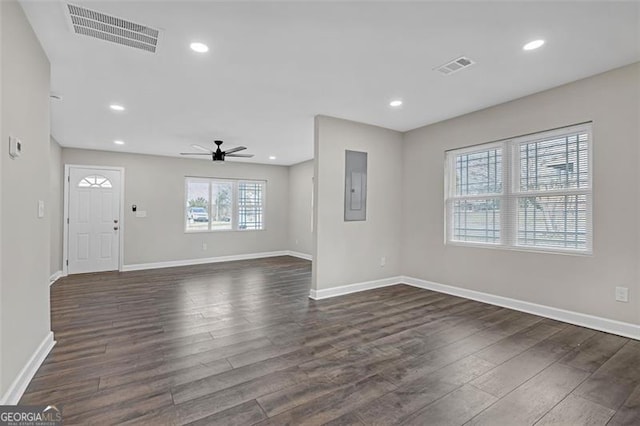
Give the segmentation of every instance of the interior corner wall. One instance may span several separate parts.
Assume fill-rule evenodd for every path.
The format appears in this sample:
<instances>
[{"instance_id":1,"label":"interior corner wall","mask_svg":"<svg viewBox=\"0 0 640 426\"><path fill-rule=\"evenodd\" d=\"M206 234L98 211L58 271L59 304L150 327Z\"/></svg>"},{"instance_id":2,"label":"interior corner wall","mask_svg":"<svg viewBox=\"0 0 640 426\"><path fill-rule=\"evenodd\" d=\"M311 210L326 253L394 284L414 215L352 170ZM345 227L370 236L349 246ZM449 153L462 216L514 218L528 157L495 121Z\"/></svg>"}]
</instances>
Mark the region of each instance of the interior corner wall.
<instances>
[{"instance_id":1,"label":"interior corner wall","mask_svg":"<svg viewBox=\"0 0 640 426\"><path fill-rule=\"evenodd\" d=\"M51 276L62 271L63 253L63 190L64 168L62 162L62 149L55 139L51 136L50 145L50 182L50 204L49 208L50 216L50 268L49 272Z\"/></svg>"},{"instance_id":2,"label":"interior corner wall","mask_svg":"<svg viewBox=\"0 0 640 426\"><path fill-rule=\"evenodd\" d=\"M392 130L325 116L317 116L315 122L315 160L314 219L315 223L313 271L312 276L312 291L390 278L400 275L400 243L402 196L402 134ZM365 221L344 221L345 150L361 151L368 153L367 182L367 209ZM381 257L386 257L386 264L381 266Z\"/></svg>"},{"instance_id":3,"label":"interior corner wall","mask_svg":"<svg viewBox=\"0 0 640 426\"><path fill-rule=\"evenodd\" d=\"M289 167L289 240L288 244L291 251L311 256L313 251L312 226L312 207L313 177L314 163L312 159Z\"/></svg>"},{"instance_id":4,"label":"interior corner wall","mask_svg":"<svg viewBox=\"0 0 640 426\"><path fill-rule=\"evenodd\" d=\"M50 230L48 209L49 205L49 91L50 68L48 60L18 2L14 0L2 1L0 26L1 36L1 133L2 149L0 153L1 169L1 247L2 260L0 297L1 361L0 400L10 390L11 386L50 334L49 287L49 240ZM22 156L14 160L8 156L7 142L10 135L21 139L23 144ZM45 218L37 218L38 200L45 201Z\"/></svg>"},{"instance_id":5,"label":"interior corner wall","mask_svg":"<svg viewBox=\"0 0 640 426\"><path fill-rule=\"evenodd\" d=\"M125 172L124 217L124 265L143 265L162 262L187 261L225 256L244 255L288 250L288 167L236 162L217 164L205 160L66 148L62 149L62 157L64 165L83 165L123 167ZM185 233L185 177L198 177L267 180L265 227L263 231L230 231ZM137 205L139 211L147 211L147 217L139 218L132 211L132 204Z\"/></svg>"},{"instance_id":6,"label":"interior corner wall","mask_svg":"<svg viewBox=\"0 0 640 426\"><path fill-rule=\"evenodd\" d=\"M640 323L639 227L640 201L639 147L640 143L640 63L631 65L490 108L407 132L404 139L404 171L402 253L402 272L407 276L534 303L636 324ZM593 256L552 254L444 245L444 164L445 150L537 132L588 121L593 121ZM614 300L615 286L629 287L630 303L621 303Z\"/></svg>"}]
</instances>

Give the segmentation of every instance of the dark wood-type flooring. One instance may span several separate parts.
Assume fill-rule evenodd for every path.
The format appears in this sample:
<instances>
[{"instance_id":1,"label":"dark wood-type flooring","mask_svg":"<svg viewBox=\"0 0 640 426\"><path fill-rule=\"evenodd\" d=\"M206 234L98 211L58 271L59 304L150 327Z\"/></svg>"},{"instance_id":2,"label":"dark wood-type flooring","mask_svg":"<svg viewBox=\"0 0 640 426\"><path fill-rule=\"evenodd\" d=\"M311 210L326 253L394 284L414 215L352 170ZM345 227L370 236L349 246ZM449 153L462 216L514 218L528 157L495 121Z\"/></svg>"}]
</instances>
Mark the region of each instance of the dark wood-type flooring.
<instances>
[{"instance_id":1,"label":"dark wood-type flooring","mask_svg":"<svg viewBox=\"0 0 640 426\"><path fill-rule=\"evenodd\" d=\"M134 272L89 274L63 278L51 287L52 325L57 343L27 389L20 404L62 404L65 424L178 424L267 425L299 424L524 425L640 425L640 342L478 302L401 285L318 301L308 299L311 263L291 257L276 258Z\"/></svg>"}]
</instances>

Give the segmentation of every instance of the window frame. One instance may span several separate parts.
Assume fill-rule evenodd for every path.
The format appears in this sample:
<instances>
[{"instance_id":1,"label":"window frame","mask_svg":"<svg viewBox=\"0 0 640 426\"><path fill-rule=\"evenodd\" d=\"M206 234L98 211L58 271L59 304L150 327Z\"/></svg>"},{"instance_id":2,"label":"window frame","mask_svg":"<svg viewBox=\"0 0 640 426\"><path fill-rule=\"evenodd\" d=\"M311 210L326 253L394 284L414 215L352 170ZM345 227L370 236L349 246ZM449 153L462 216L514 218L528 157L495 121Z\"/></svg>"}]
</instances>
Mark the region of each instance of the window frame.
<instances>
[{"instance_id":1,"label":"window frame","mask_svg":"<svg viewBox=\"0 0 640 426\"><path fill-rule=\"evenodd\" d=\"M183 213L184 219L183 232L186 234L209 233L230 232L261 232L267 229L266 213L267 201L267 180L255 179L219 178L215 177L185 176L184 181L184 196ZM239 187L241 183L258 184L262 185L262 200L261 204L262 210L262 227L259 229L243 229L239 228ZM190 181L195 181L206 182L208 185L208 208L209 220L207 229L200 229L192 230L188 229L189 219L188 221L189 185ZM232 225L231 229L212 229L211 213L213 204L212 187L213 183L232 183L231 222Z\"/></svg>"},{"instance_id":2,"label":"window frame","mask_svg":"<svg viewBox=\"0 0 640 426\"><path fill-rule=\"evenodd\" d=\"M501 149L501 158L504 160L506 153L504 149L504 142L498 141L447 151L445 157L445 243L454 245L493 247L499 247L503 243L492 243L473 241L466 241L454 240L450 238L453 234L454 221L449 209L456 200L463 201L485 200L489 198L498 198L502 204L505 194L506 178L504 165L502 168L502 188L500 193L494 192L469 195L455 195L456 170L455 163L456 155L467 155L494 149ZM501 209L500 216L500 223L503 223L503 213L504 209ZM501 241L502 239L502 227L501 230Z\"/></svg>"},{"instance_id":3,"label":"window frame","mask_svg":"<svg viewBox=\"0 0 640 426\"><path fill-rule=\"evenodd\" d=\"M593 256L593 138L592 121L551 130L533 133L501 140L445 151L444 220L445 220L444 239L445 245L546 253L586 256ZM584 195L586 199L586 224L585 249L577 249L566 247L550 247L518 244L518 203L520 198L527 197ZM520 185L520 145L556 138L577 133L584 133L588 135L586 143L588 171L586 188L567 188L548 190L521 190ZM453 203L458 200L488 199L495 198L500 199L500 243L453 240L454 223L453 214ZM470 195L455 195L456 175L455 161L457 156L490 150L501 147L502 171L502 192Z\"/></svg>"},{"instance_id":4,"label":"window frame","mask_svg":"<svg viewBox=\"0 0 640 426\"><path fill-rule=\"evenodd\" d=\"M252 180L240 179L242 180L236 180L235 187L235 196L232 208L234 216L234 230L236 227L238 231L260 231L265 229L265 211L266 189L266 181ZM261 219L262 226L260 229L250 228L239 228L240 224L240 184L258 184L262 185L261 192L262 195L260 204L262 220Z\"/></svg>"}]
</instances>

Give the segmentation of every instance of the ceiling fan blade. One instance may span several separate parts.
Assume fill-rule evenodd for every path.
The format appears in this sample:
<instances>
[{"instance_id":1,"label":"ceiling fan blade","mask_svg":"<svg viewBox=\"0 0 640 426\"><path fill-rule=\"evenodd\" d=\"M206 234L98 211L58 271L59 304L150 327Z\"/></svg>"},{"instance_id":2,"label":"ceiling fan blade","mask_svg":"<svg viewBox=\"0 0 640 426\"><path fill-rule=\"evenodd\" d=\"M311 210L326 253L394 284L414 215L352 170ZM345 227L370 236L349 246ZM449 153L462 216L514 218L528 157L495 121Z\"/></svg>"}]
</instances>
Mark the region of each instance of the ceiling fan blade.
<instances>
[{"instance_id":1,"label":"ceiling fan blade","mask_svg":"<svg viewBox=\"0 0 640 426\"><path fill-rule=\"evenodd\" d=\"M246 158L250 158L254 156L253 154L235 154L231 153L233 154L225 154L225 157L235 157Z\"/></svg>"},{"instance_id":2,"label":"ceiling fan blade","mask_svg":"<svg viewBox=\"0 0 640 426\"><path fill-rule=\"evenodd\" d=\"M202 145L192 144L191 147L208 153L213 153L213 151L212 150L201 146Z\"/></svg>"},{"instance_id":3,"label":"ceiling fan blade","mask_svg":"<svg viewBox=\"0 0 640 426\"><path fill-rule=\"evenodd\" d=\"M223 152L225 152L225 154L229 154L243 150L247 149L246 147L242 146L237 146L239 147L232 148Z\"/></svg>"},{"instance_id":4,"label":"ceiling fan blade","mask_svg":"<svg viewBox=\"0 0 640 426\"><path fill-rule=\"evenodd\" d=\"M211 153L180 153L180 155L203 155L210 156L213 154Z\"/></svg>"}]
</instances>

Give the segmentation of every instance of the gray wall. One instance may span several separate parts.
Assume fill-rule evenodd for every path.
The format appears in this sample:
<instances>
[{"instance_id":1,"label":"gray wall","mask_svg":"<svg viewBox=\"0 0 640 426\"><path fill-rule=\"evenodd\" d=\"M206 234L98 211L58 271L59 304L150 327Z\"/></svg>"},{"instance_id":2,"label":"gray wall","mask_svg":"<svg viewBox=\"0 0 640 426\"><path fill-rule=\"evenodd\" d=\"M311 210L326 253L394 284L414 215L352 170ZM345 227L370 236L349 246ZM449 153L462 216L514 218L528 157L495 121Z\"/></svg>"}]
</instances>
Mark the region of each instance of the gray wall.
<instances>
[{"instance_id":1,"label":"gray wall","mask_svg":"<svg viewBox=\"0 0 640 426\"><path fill-rule=\"evenodd\" d=\"M50 143L50 183L50 207L49 205L51 231L50 232L50 275L62 271L63 253L63 188L64 170L62 162L62 149L55 139L51 138Z\"/></svg>"},{"instance_id":2,"label":"gray wall","mask_svg":"<svg viewBox=\"0 0 640 426\"><path fill-rule=\"evenodd\" d=\"M2 148L0 153L2 210L1 214L2 250L0 325L2 342L0 395L4 394L15 378L50 331L49 315L49 252L50 248L49 177L49 63L19 4L14 1L0 1L2 42L1 47L2 106L1 111L2 133L0 137ZM6 145L9 135L20 137L24 145L22 157L16 160L9 159ZM37 200L45 201L45 218L37 218Z\"/></svg>"},{"instance_id":3,"label":"gray wall","mask_svg":"<svg viewBox=\"0 0 640 426\"><path fill-rule=\"evenodd\" d=\"M314 167L313 160L309 160L289 167L289 237L288 244L290 250L309 255L312 255L313 250L312 229L312 211L313 173Z\"/></svg>"},{"instance_id":4,"label":"gray wall","mask_svg":"<svg viewBox=\"0 0 640 426\"><path fill-rule=\"evenodd\" d=\"M318 115L315 121L315 174L316 178L314 212L315 229L314 240L315 247L313 268L312 289L319 290L344 285L392 277L400 274L400 242L402 198L402 133L369 125ZM367 221L344 222L344 188L345 150L363 151L368 153L367 200ZM382 268L380 264L382 256L386 257L386 265Z\"/></svg>"},{"instance_id":5,"label":"gray wall","mask_svg":"<svg viewBox=\"0 0 640 426\"><path fill-rule=\"evenodd\" d=\"M288 167L280 166L234 163L214 164L210 161L192 159L62 148L63 164L125 167L124 265L193 259L284 250L288 250ZM184 233L185 176L256 179L267 180L265 231L236 231L193 233ZM148 213L146 218L137 218L130 208L134 204ZM207 245L206 251L201 247L204 241Z\"/></svg>"},{"instance_id":6,"label":"gray wall","mask_svg":"<svg viewBox=\"0 0 640 426\"><path fill-rule=\"evenodd\" d=\"M405 135L403 193L402 271L405 275L455 286L632 323L640 323L639 244L640 183L639 178L640 64L629 66L457 118L411 131ZM585 121L593 121L593 246L594 256L575 256L452 246L444 245L444 150L555 128ZM621 303L614 300L614 286L624 286L630 288L630 303Z\"/></svg>"}]
</instances>

